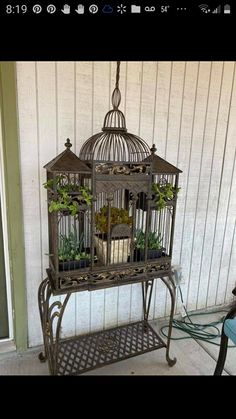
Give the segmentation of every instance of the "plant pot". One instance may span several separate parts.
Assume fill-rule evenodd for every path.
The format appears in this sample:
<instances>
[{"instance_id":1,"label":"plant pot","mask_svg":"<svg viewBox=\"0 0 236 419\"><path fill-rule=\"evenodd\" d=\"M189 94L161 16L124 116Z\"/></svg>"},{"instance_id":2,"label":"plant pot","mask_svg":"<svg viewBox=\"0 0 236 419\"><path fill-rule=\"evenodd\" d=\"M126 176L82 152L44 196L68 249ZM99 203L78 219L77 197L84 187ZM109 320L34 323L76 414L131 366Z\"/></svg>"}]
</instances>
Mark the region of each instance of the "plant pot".
<instances>
[{"instance_id":1,"label":"plant pot","mask_svg":"<svg viewBox=\"0 0 236 419\"><path fill-rule=\"evenodd\" d=\"M90 259L82 259L78 261L76 260L72 261L59 262L59 271L72 271L77 269L81 269L89 266Z\"/></svg>"},{"instance_id":2,"label":"plant pot","mask_svg":"<svg viewBox=\"0 0 236 419\"><path fill-rule=\"evenodd\" d=\"M156 259L162 257L164 249L165 248L160 248L162 249L148 249L147 254L147 259L149 260ZM144 261L145 257L145 253L144 249L135 249L134 252L134 261Z\"/></svg>"},{"instance_id":3,"label":"plant pot","mask_svg":"<svg viewBox=\"0 0 236 419\"><path fill-rule=\"evenodd\" d=\"M122 263L127 263L129 255L130 255L130 248L131 238L124 237L126 238L116 238L111 239L111 264ZM107 240L95 234L94 238L96 250L96 252L98 259L99 260L105 265L107 262Z\"/></svg>"}]
</instances>

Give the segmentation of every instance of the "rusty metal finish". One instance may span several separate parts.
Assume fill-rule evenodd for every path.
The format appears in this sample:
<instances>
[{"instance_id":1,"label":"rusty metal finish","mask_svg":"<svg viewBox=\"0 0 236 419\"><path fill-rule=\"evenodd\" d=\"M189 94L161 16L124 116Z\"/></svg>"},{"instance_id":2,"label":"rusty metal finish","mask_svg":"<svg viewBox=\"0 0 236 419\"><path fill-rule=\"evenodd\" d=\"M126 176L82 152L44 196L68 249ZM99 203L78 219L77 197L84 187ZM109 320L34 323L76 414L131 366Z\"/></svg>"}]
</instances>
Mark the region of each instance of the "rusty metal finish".
<instances>
[{"instance_id":1,"label":"rusty metal finish","mask_svg":"<svg viewBox=\"0 0 236 419\"><path fill-rule=\"evenodd\" d=\"M126 180L125 184L123 179L120 181L116 180L111 181L111 179L109 182L101 180L96 180L96 192L97 194L102 193L105 191L108 193L113 193L118 190L122 190L125 186L130 192L135 193L143 192L147 192L148 188L147 181L143 182L142 181L142 180L138 181L128 182Z\"/></svg>"},{"instance_id":2,"label":"rusty metal finish","mask_svg":"<svg viewBox=\"0 0 236 419\"><path fill-rule=\"evenodd\" d=\"M121 174L126 175L130 175L133 173L146 173L150 172L150 168L151 167L146 164L119 165L115 164L108 163L102 164L103 163L96 165L95 170L96 173L106 175L119 175Z\"/></svg>"},{"instance_id":3,"label":"rusty metal finish","mask_svg":"<svg viewBox=\"0 0 236 419\"><path fill-rule=\"evenodd\" d=\"M147 322L148 320L152 295L153 287L154 280L149 280L145 282L142 282L142 291L143 305L144 321Z\"/></svg>"},{"instance_id":4,"label":"rusty metal finish","mask_svg":"<svg viewBox=\"0 0 236 419\"><path fill-rule=\"evenodd\" d=\"M78 157L72 150L72 144L67 137L65 144L65 150L44 166L47 171L47 181L44 185L47 189L48 209L49 259L48 278L39 286L39 309L44 339L45 355L40 355L41 360L48 359L51 374L57 373L58 352L66 350L66 341L60 346L60 326L66 305L71 293L82 291L91 291L128 284L141 283L142 288L144 325L148 325L148 320L154 280L160 278L168 288L171 298L170 328L166 346L167 350L166 355L167 361L171 366L176 362L169 357L170 336L174 310L175 292L171 269L179 174L181 170L156 155L157 150L155 145L150 149L146 141L135 135L127 132L125 116L119 109L121 98L119 87L120 61L117 66L115 87L111 98L112 108L105 116L102 132L95 134L84 143ZM116 346L109 335L105 341L101 334L96 344L100 351L109 354L111 350L116 350ZM53 294L64 296L63 304L59 300L50 305L50 298ZM160 202L160 190L171 188L171 193L162 193ZM81 341L76 341L76 347L81 349Z\"/></svg>"},{"instance_id":5,"label":"rusty metal finish","mask_svg":"<svg viewBox=\"0 0 236 419\"><path fill-rule=\"evenodd\" d=\"M160 278L164 284L165 284L169 291L171 299L171 308L169 320L168 334L167 339L166 359L168 363L169 366L174 366L177 361L176 357L172 359L170 356L170 344L172 329L172 325L174 314L175 305L176 297L176 288L172 275L171 271L168 276L169 277L160 277Z\"/></svg>"},{"instance_id":6,"label":"rusty metal finish","mask_svg":"<svg viewBox=\"0 0 236 419\"><path fill-rule=\"evenodd\" d=\"M58 363L57 367L58 375L78 375L91 370L119 361L161 348L166 347L166 344L148 323L141 321L99 332L93 333L89 335L81 336L60 342L58 353Z\"/></svg>"},{"instance_id":7,"label":"rusty metal finish","mask_svg":"<svg viewBox=\"0 0 236 419\"><path fill-rule=\"evenodd\" d=\"M50 298L53 294L50 280L47 277L40 285L38 292L38 300L40 316L41 324L43 333L45 354L41 353L40 352L39 357L40 361L44 362L48 359L49 369L51 374L56 375L58 345L60 337L60 333L61 323L66 306L70 296L68 292L62 304L60 301L55 301L52 303L50 303Z\"/></svg>"},{"instance_id":8,"label":"rusty metal finish","mask_svg":"<svg viewBox=\"0 0 236 419\"><path fill-rule=\"evenodd\" d=\"M170 261L163 261L151 264L139 265L141 264L130 267L128 265L126 269L120 267L115 270L104 270L104 269L91 272L87 271L86 273L75 275L75 273L61 277L60 280L60 289L65 292L68 291L72 292L77 291L92 290L134 283L140 282L168 274L171 268ZM47 274L52 277L50 269ZM56 289L54 294L57 294Z\"/></svg>"}]
</instances>

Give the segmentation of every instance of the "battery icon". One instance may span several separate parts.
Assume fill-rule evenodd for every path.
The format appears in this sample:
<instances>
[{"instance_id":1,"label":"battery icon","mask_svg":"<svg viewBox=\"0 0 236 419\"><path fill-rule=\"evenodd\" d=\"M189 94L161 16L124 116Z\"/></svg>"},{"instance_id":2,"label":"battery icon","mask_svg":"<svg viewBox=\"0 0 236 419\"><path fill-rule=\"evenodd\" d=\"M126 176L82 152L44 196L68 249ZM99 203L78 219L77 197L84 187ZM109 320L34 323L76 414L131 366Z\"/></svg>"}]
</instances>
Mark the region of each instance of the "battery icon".
<instances>
[{"instance_id":1,"label":"battery icon","mask_svg":"<svg viewBox=\"0 0 236 419\"><path fill-rule=\"evenodd\" d=\"M224 14L230 14L230 5L226 4L224 7Z\"/></svg>"}]
</instances>

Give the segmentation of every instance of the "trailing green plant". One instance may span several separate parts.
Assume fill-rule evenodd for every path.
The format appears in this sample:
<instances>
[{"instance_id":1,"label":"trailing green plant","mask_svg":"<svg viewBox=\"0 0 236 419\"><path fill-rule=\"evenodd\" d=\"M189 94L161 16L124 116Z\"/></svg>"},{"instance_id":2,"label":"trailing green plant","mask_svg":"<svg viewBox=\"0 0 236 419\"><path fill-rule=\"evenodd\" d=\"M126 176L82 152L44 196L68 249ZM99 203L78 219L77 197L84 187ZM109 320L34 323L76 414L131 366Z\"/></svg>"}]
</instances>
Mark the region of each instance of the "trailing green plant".
<instances>
[{"instance_id":1,"label":"trailing green plant","mask_svg":"<svg viewBox=\"0 0 236 419\"><path fill-rule=\"evenodd\" d=\"M116 225L121 224L126 224L130 226L132 225L132 217L130 216L129 215L128 211L122 208L111 207L110 210L110 226L108 226L108 206L103 206L100 210L99 212L95 213L95 223L96 229L102 233L107 233L109 227L111 228Z\"/></svg>"},{"instance_id":2,"label":"trailing green plant","mask_svg":"<svg viewBox=\"0 0 236 419\"><path fill-rule=\"evenodd\" d=\"M168 200L172 200L174 198L175 194L177 194L181 188L175 188L172 184L167 182L167 183L162 184L158 183L152 183L152 191L154 195L154 202L155 200L157 210L159 211L165 207L166 203Z\"/></svg>"},{"instance_id":3,"label":"trailing green plant","mask_svg":"<svg viewBox=\"0 0 236 419\"><path fill-rule=\"evenodd\" d=\"M56 179L51 179L44 183L43 186L50 191L49 205L48 209L50 213L56 211L63 211L67 210L70 215L74 216L78 212L80 204L84 202L90 207L92 198L91 191L87 187L79 185L75 183L70 182L65 175L59 175L54 178ZM56 190L52 189L56 186Z\"/></svg>"},{"instance_id":4,"label":"trailing green plant","mask_svg":"<svg viewBox=\"0 0 236 419\"><path fill-rule=\"evenodd\" d=\"M79 238L77 236L75 227L73 225L73 231L69 232L68 236L63 234L60 234L59 238L58 249L58 257L59 261L63 262L68 261L78 261L82 259L89 259L91 255L85 252L84 251L84 236L82 233Z\"/></svg>"},{"instance_id":5,"label":"trailing green plant","mask_svg":"<svg viewBox=\"0 0 236 419\"><path fill-rule=\"evenodd\" d=\"M163 248L162 246L163 238L161 237L161 233L152 232L148 232L148 238L147 245L148 249L153 250L158 250ZM141 229L137 229L139 230L136 230L135 239L135 247L138 249L144 250L145 246L145 238L146 240L145 233Z\"/></svg>"}]
</instances>

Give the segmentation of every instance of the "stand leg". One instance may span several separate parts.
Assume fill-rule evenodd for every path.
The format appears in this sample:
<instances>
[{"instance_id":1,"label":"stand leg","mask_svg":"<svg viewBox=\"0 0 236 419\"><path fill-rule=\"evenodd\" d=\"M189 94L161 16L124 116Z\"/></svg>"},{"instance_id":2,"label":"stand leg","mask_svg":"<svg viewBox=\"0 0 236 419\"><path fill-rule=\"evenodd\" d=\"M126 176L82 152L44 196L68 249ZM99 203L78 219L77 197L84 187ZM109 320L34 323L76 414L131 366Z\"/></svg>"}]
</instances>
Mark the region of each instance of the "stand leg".
<instances>
[{"instance_id":1,"label":"stand leg","mask_svg":"<svg viewBox=\"0 0 236 419\"><path fill-rule=\"evenodd\" d=\"M142 288L143 306L144 318L144 322L147 323L150 309L150 305L152 296L153 287L154 279L149 280L144 282L142 282ZM150 290L149 288L150 286Z\"/></svg>"},{"instance_id":2,"label":"stand leg","mask_svg":"<svg viewBox=\"0 0 236 419\"><path fill-rule=\"evenodd\" d=\"M175 304L176 296L176 289L171 273L168 276L169 282L165 277L161 277L161 280L164 282L168 289L170 294L171 300L171 309L169 321L168 335L167 338L166 357L169 366L173 366L177 362L176 358L171 359L169 354L170 352L170 344L172 329L172 325L174 313Z\"/></svg>"},{"instance_id":3,"label":"stand leg","mask_svg":"<svg viewBox=\"0 0 236 419\"><path fill-rule=\"evenodd\" d=\"M39 354L39 358L42 363L48 360L50 373L54 376L57 372L57 363L58 347L60 335L61 324L64 312L71 293L68 293L62 303L59 301L55 301L50 305L50 298L52 295L52 291L50 279L46 278L39 286L38 295L38 300L41 323L43 336L45 354L41 353ZM57 322L54 327L54 320L57 319Z\"/></svg>"}]
</instances>

